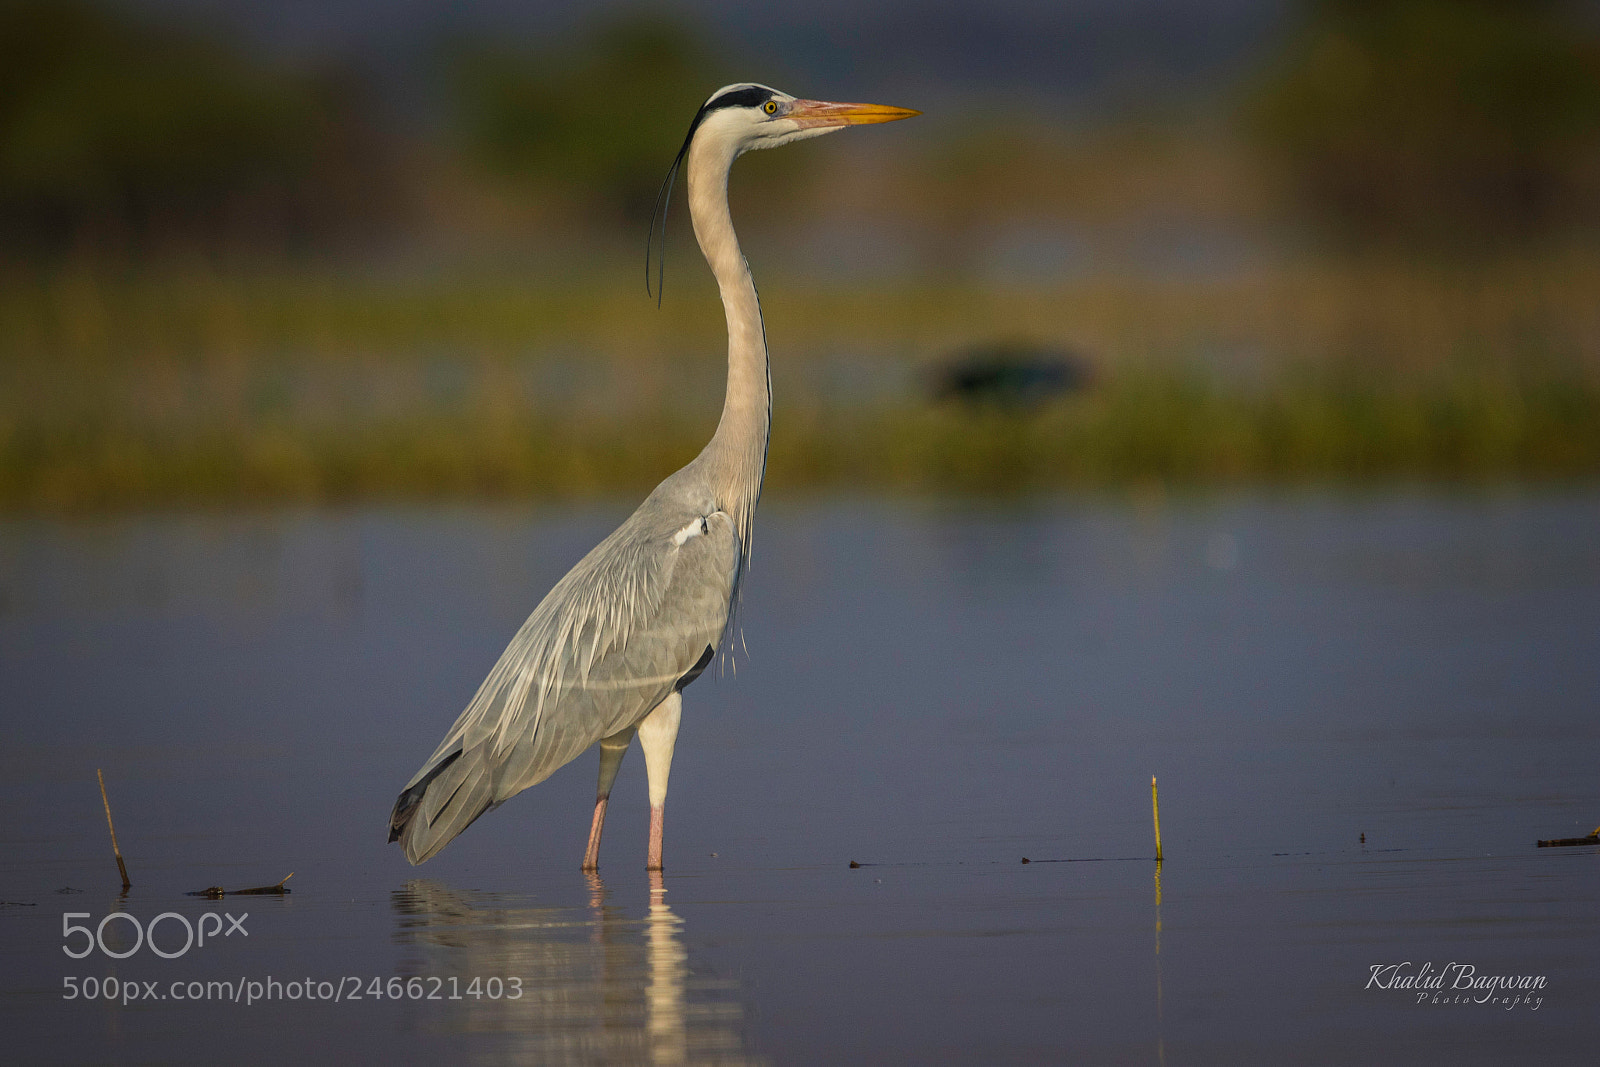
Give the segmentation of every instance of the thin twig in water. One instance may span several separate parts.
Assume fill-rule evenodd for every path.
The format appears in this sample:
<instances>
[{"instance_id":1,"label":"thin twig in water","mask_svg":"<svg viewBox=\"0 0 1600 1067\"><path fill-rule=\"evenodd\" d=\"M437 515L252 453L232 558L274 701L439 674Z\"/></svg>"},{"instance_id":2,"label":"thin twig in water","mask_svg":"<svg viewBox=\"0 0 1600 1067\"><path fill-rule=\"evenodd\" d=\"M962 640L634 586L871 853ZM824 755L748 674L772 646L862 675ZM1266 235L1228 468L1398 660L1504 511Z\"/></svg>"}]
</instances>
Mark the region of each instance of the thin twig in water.
<instances>
[{"instance_id":1,"label":"thin twig in water","mask_svg":"<svg viewBox=\"0 0 1600 1067\"><path fill-rule=\"evenodd\" d=\"M1156 777L1152 775L1152 804L1153 812L1156 859L1158 863L1163 861L1163 854L1161 841L1159 817L1159 809Z\"/></svg>"},{"instance_id":2,"label":"thin twig in water","mask_svg":"<svg viewBox=\"0 0 1600 1067\"><path fill-rule=\"evenodd\" d=\"M118 845L105 785L102 770L97 767L97 774L115 858L122 880L122 887L125 892L131 885L126 866Z\"/></svg>"}]
</instances>

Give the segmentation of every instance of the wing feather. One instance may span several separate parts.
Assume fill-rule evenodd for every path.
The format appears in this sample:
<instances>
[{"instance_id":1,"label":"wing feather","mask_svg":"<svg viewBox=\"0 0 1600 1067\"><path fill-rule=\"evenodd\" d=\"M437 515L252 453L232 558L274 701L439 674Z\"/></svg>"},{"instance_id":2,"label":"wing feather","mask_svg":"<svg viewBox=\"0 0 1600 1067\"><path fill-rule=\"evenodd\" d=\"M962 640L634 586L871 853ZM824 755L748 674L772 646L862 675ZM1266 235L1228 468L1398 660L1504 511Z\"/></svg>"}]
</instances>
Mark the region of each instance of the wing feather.
<instances>
[{"instance_id":1,"label":"wing feather","mask_svg":"<svg viewBox=\"0 0 1600 1067\"><path fill-rule=\"evenodd\" d=\"M561 579L523 624L439 747L408 785L413 787L453 753L471 752L477 765L491 770L493 805L541 780L599 740L639 721L720 642L741 565L741 542L733 520L710 501L658 500L655 495ZM706 532L699 536L675 538L691 521Z\"/></svg>"}]
</instances>

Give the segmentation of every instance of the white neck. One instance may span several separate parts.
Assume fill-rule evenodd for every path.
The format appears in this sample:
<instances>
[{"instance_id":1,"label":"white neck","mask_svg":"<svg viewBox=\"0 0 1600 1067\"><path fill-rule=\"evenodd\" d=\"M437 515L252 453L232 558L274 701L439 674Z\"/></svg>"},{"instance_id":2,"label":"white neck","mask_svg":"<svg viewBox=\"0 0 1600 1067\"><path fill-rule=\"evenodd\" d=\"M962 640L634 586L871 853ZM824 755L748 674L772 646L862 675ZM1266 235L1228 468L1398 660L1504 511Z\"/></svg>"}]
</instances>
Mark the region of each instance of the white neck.
<instances>
[{"instance_id":1,"label":"white neck","mask_svg":"<svg viewBox=\"0 0 1600 1067\"><path fill-rule=\"evenodd\" d=\"M724 507L740 522L746 546L763 475L770 425L770 377L763 325L755 285L733 229L727 198L728 174L737 153L728 138L697 135L687 157L688 197L695 236L717 280L726 315L729 339L729 367L724 408L716 433L697 461L705 466L723 500Z\"/></svg>"}]
</instances>

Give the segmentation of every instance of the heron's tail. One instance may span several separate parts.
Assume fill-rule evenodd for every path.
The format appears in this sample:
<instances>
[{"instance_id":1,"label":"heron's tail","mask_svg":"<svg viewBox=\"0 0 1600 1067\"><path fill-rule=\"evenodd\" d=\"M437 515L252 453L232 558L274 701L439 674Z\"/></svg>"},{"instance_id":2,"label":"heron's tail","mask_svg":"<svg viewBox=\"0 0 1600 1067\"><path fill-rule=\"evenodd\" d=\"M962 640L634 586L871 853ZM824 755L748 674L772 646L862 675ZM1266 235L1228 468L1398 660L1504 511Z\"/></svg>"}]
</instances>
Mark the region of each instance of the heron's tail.
<instances>
[{"instance_id":1,"label":"heron's tail","mask_svg":"<svg viewBox=\"0 0 1600 1067\"><path fill-rule=\"evenodd\" d=\"M480 745L468 751L457 749L424 769L398 797L391 815L389 841L400 841L409 863L418 865L430 858L493 806L493 770Z\"/></svg>"}]
</instances>

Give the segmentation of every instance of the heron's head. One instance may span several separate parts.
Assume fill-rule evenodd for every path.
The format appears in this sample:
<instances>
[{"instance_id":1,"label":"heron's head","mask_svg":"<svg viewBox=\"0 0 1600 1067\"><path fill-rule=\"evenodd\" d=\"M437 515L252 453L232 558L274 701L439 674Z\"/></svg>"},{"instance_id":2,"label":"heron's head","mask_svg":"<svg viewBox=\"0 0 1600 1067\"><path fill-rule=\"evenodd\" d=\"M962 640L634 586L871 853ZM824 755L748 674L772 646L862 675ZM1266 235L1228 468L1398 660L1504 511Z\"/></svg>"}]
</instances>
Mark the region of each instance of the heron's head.
<instances>
[{"instance_id":1,"label":"heron's head","mask_svg":"<svg viewBox=\"0 0 1600 1067\"><path fill-rule=\"evenodd\" d=\"M756 83L737 83L718 90L704 103L696 115L685 142L685 150L696 140L716 143L734 156L750 150L774 147L836 131L847 126L883 123L916 116L916 110L873 104L827 102L797 98L786 93Z\"/></svg>"},{"instance_id":2,"label":"heron's head","mask_svg":"<svg viewBox=\"0 0 1600 1067\"><path fill-rule=\"evenodd\" d=\"M692 151L725 176L733 160L746 151L773 147L833 132L846 126L884 123L918 115L919 111L883 105L819 101L799 98L757 83L736 83L717 90L700 108L658 194L646 250L646 288L649 293L651 250L659 225L661 240L665 241L666 216L677 175Z\"/></svg>"}]
</instances>

